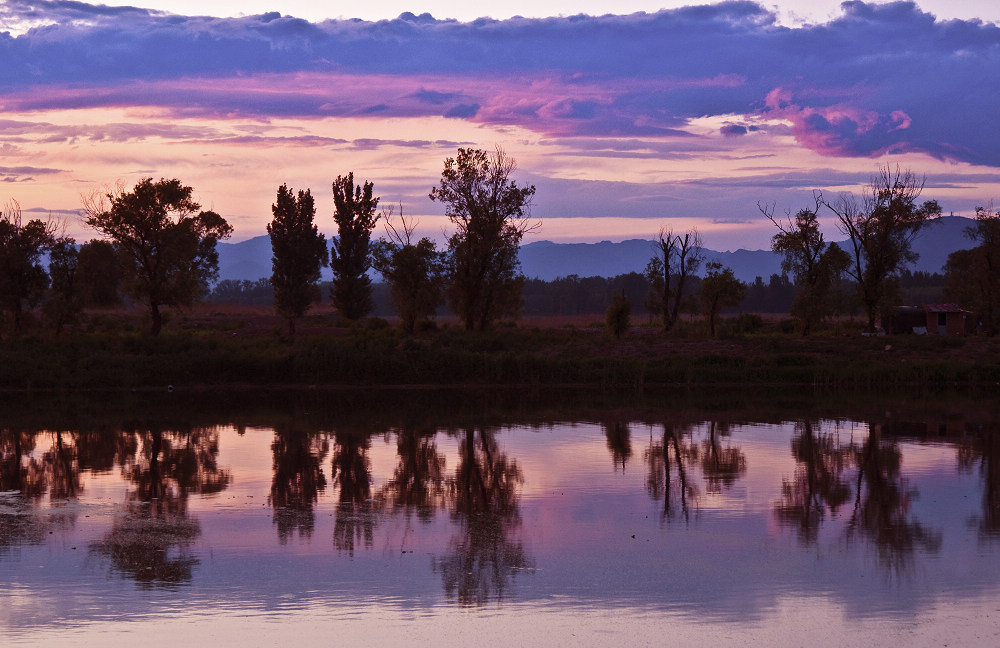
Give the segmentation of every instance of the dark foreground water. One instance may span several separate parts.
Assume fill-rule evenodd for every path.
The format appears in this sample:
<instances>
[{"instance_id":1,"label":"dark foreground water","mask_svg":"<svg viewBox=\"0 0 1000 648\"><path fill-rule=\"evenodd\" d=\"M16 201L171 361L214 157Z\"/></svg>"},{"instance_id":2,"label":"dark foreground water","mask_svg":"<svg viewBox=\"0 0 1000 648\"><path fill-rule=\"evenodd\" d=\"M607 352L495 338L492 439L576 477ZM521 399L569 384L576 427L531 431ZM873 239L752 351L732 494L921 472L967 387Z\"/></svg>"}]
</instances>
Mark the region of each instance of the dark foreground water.
<instances>
[{"instance_id":1,"label":"dark foreground water","mask_svg":"<svg viewBox=\"0 0 1000 648\"><path fill-rule=\"evenodd\" d=\"M699 404L662 397L621 402L582 395L521 398L466 393L215 396L207 402L160 394L123 402L52 403L43 399L4 403L0 431L0 637L4 646L499 645L997 645L1000 641L1000 423L990 399L816 404L762 406L755 396Z\"/></svg>"}]
</instances>

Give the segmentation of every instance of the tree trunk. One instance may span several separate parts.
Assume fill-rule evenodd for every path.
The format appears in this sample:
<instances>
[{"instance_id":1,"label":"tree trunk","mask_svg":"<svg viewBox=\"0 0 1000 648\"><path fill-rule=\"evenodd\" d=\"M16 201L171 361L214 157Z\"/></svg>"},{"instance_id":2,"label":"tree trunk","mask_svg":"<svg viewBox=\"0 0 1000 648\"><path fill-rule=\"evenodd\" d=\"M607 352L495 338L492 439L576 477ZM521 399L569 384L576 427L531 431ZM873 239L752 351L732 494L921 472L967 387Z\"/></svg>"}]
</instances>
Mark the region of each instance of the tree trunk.
<instances>
[{"instance_id":1,"label":"tree trunk","mask_svg":"<svg viewBox=\"0 0 1000 648\"><path fill-rule=\"evenodd\" d=\"M158 336L162 327L162 315L159 308L159 304L154 302L155 303L151 303L151 318L152 320L151 335Z\"/></svg>"}]
</instances>

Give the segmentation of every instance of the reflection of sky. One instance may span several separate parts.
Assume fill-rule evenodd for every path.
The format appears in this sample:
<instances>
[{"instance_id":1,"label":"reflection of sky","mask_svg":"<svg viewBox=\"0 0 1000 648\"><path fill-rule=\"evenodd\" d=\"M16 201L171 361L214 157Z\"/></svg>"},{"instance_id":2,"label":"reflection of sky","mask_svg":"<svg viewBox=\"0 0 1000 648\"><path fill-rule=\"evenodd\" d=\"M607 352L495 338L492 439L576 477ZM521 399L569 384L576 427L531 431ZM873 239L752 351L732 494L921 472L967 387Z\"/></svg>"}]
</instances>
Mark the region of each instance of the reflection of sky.
<instances>
[{"instance_id":1,"label":"reflection of sky","mask_svg":"<svg viewBox=\"0 0 1000 648\"><path fill-rule=\"evenodd\" d=\"M10 547L0 558L0 628L59 633L61 624L91 624L105 632L112 621L133 620L145 631L183 617L194 627L222 629L244 614L248 626L270 633L265 620L309 618L316 629L345 622L360 633L402 638L412 624L418 636L458 618L461 631L497 632L494 622L514 623L513 636L527 636L535 618L545 618L555 636L569 628L574 609L588 611L580 629L594 631L601 620L627 618L640 634L667 622L680 633L705 632L724 638L727 627L764 638L775 624L804 628L831 625L850 633L876 624L897 632L939 619L944 608L961 617L998 594L1000 575L996 547L980 542L969 520L982 516L979 469L958 473L955 445L902 443L902 476L917 493L908 516L943 535L940 550L931 554L918 548L899 571L884 568L869 541L845 533L853 500L822 522L815 544L800 544L793 529L780 527L773 514L783 480L796 470L790 447L791 425L745 425L718 439L721 446L738 445L746 456L746 471L732 486L710 494L698 466L690 466L688 477L698 488L690 519L661 519L662 505L647 494L644 453L663 428L632 425L631 455L624 468L614 465L600 425L580 422L538 429L506 428L497 433L499 448L524 471L519 508L522 524L511 533L522 542L531 567L511 573L504 601L461 616L446 599L433 563L447 552L459 529L445 510L426 523L400 515L378 517L372 547L339 553L332 543L337 498L330 481L314 506L315 525L309 536L295 535L280 545L267 499L272 476L271 431L263 429L221 430L219 465L232 471L233 481L221 494L189 498L188 513L202 528L194 552L198 559L190 584L144 589L110 572L106 559L87 551L107 530L128 489L115 472L84 476L80 500L58 506L73 522L52 527L41 545ZM389 478L396 464L395 438L371 438L372 493ZM459 436L438 435L436 440L450 476L458 464ZM709 432L707 423L694 428L693 441L701 443ZM44 520L52 511L44 500L34 514ZM840 441L846 445L853 432L841 424ZM852 438L861 442L868 431L859 425ZM704 621L726 622L710 629L697 625ZM233 625L233 638L252 631ZM329 481L330 454L321 463Z\"/></svg>"}]
</instances>

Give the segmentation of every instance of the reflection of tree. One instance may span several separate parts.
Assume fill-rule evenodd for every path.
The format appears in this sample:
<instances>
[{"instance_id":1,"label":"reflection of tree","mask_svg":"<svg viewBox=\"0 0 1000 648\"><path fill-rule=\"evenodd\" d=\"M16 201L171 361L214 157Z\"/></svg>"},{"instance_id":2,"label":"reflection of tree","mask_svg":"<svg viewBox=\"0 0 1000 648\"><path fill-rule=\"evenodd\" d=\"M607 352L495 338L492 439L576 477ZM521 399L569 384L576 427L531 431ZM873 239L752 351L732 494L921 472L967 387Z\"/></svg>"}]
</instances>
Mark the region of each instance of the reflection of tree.
<instances>
[{"instance_id":1,"label":"reflection of tree","mask_svg":"<svg viewBox=\"0 0 1000 648\"><path fill-rule=\"evenodd\" d=\"M848 535L861 534L875 543L880 557L886 566L898 569L905 566L909 556L918 546L930 551L938 551L941 543L941 534L924 528L920 523L909 519L909 513L912 500L917 496L916 490L909 488L905 478L900 475L901 453L896 440L884 441L878 426L871 425L868 437L861 447L855 449L855 460L858 470L854 511L848 525Z\"/></svg>"},{"instance_id":2,"label":"reflection of tree","mask_svg":"<svg viewBox=\"0 0 1000 648\"><path fill-rule=\"evenodd\" d=\"M408 426L397 431L397 446L398 462L391 479L380 489L376 499L380 504L393 513L404 511L408 517L413 512L422 522L430 522L443 494L445 459L437 450L437 446L434 440L437 431L431 428L419 428Z\"/></svg>"},{"instance_id":3,"label":"reflection of tree","mask_svg":"<svg viewBox=\"0 0 1000 648\"><path fill-rule=\"evenodd\" d=\"M360 431L334 432L334 443L332 469L332 479L339 493L334 532L334 545L340 551L346 551L352 556L358 542L362 542L365 548L370 548L374 542L375 513L371 493L371 476L368 452L370 445L370 438L367 433Z\"/></svg>"},{"instance_id":4,"label":"reflection of tree","mask_svg":"<svg viewBox=\"0 0 1000 648\"><path fill-rule=\"evenodd\" d=\"M850 498L851 490L843 474L851 459L851 448L842 449L835 434L817 431L812 421L805 420L796 424L796 434L791 441L792 453L797 463L794 477L782 481L782 500L776 506L777 519L780 523L790 526L797 526L800 539L808 543L816 540L819 526L828 509L832 515Z\"/></svg>"},{"instance_id":5,"label":"reflection of tree","mask_svg":"<svg viewBox=\"0 0 1000 648\"><path fill-rule=\"evenodd\" d=\"M321 464L328 450L328 441L321 436L294 426L290 429L275 428L275 436L272 446L274 475L268 501L274 510L273 518L278 530L278 538L283 545L296 530L303 537L310 537L314 527L314 516L313 507L318 498L318 494L326 488L326 481Z\"/></svg>"},{"instance_id":6,"label":"reflection of tree","mask_svg":"<svg viewBox=\"0 0 1000 648\"><path fill-rule=\"evenodd\" d=\"M41 433L22 430L2 429L0 433L0 492L18 491L23 498L36 500L48 493L51 499L64 499L76 497L81 489L76 445L69 440L70 435L57 431L52 433L53 439L49 449L36 456L37 441Z\"/></svg>"},{"instance_id":7,"label":"reflection of tree","mask_svg":"<svg viewBox=\"0 0 1000 648\"><path fill-rule=\"evenodd\" d=\"M69 440L69 435L58 431L51 433L53 437L49 449L37 455L37 441L41 433L22 430L1 429L0 434L0 492L16 494L4 508L15 512L0 512L0 547L39 543L53 524L72 524L76 518L73 513L40 515L35 510L38 502L47 492L52 501L77 497L81 488L76 445Z\"/></svg>"},{"instance_id":8,"label":"reflection of tree","mask_svg":"<svg viewBox=\"0 0 1000 648\"><path fill-rule=\"evenodd\" d=\"M190 580L193 567L198 561L189 548L200 532L200 524L187 516L187 499L191 493L207 494L220 492L230 483L230 473L217 466L218 430L201 428L165 432L158 428L149 430L133 430L122 433L125 438L118 446L125 454L119 458L123 475L134 487L128 496L123 515L116 517L111 530L92 550L109 557L114 569L144 584L171 584Z\"/></svg>"},{"instance_id":9,"label":"reflection of tree","mask_svg":"<svg viewBox=\"0 0 1000 648\"><path fill-rule=\"evenodd\" d=\"M721 493L723 489L731 487L735 481L746 472L746 461L744 453L738 446L730 446L720 447L718 436L729 436L728 426L711 421L709 436L702 444L701 463L702 472L706 479L708 493Z\"/></svg>"},{"instance_id":10,"label":"reflection of tree","mask_svg":"<svg viewBox=\"0 0 1000 648\"><path fill-rule=\"evenodd\" d=\"M854 490L854 506L847 524L847 538L860 537L873 543L883 564L889 568L898 570L905 567L912 552L918 548L930 551L938 551L942 534L928 529L910 517L911 504L918 494L901 474L902 454L895 439L884 439L879 425L870 424L868 436L862 444L852 443L842 446L834 434L818 432L813 422L803 421L796 425L796 435L792 441L792 453L797 463L795 474L792 478L783 480L781 501L775 505L776 517L781 524L798 527L800 539L808 543L816 541L819 526L827 514L836 515L839 508L850 500L853 491L846 474L852 466L856 471Z\"/></svg>"},{"instance_id":11,"label":"reflection of tree","mask_svg":"<svg viewBox=\"0 0 1000 648\"><path fill-rule=\"evenodd\" d=\"M502 600L509 582L518 570L531 567L520 539L514 537L520 529L521 521L518 506L518 488L524 479L518 464L500 451L493 430L467 428L459 446L460 459L454 478L448 482L448 498L452 517L460 524L461 532L452 540L450 553L435 562L435 569L440 571L447 596L456 598L460 605L483 605L491 599Z\"/></svg>"},{"instance_id":12,"label":"reflection of tree","mask_svg":"<svg viewBox=\"0 0 1000 648\"><path fill-rule=\"evenodd\" d=\"M606 421L601 423L602 428L607 440L607 446L612 455L613 462L616 468L620 465L624 474L627 460L630 458L632 453L630 435L630 429L628 423L622 420L614 419L616 420Z\"/></svg>"},{"instance_id":13,"label":"reflection of tree","mask_svg":"<svg viewBox=\"0 0 1000 648\"><path fill-rule=\"evenodd\" d=\"M690 509L689 502L698 496L697 488L690 480L685 464L696 459L698 454L697 448L686 437L690 430L670 425L664 425L662 440L651 440L650 446L645 455L647 462L647 490L655 502L663 498L664 507L662 514L663 519L668 520L672 519L679 513L685 521L689 521ZM677 474L676 485L672 474L675 469Z\"/></svg>"},{"instance_id":14,"label":"reflection of tree","mask_svg":"<svg viewBox=\"0 0 1000 648\"><path fill-rule=\"evenodd\" d=\"M979 527L981 537L995 539L1000 538L1000 423L992 423L982 427L972 441L959 448L959 461L962 468L969 469L978 462L980 467L980 475L983 482L982 508L983 512Z\"/></svg>"}]
</instances>

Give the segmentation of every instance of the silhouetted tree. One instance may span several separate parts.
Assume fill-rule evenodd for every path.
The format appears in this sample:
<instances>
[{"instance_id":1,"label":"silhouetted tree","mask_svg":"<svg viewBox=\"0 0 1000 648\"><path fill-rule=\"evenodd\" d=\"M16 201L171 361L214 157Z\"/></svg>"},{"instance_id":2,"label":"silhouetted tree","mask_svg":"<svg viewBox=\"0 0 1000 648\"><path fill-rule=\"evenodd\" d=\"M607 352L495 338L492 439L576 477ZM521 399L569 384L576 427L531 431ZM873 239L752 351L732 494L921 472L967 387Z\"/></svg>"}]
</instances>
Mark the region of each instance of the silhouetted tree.
<instances>
[{"instance_id":1,"label":"silhouetted tree","mask_svg":"<svg viewBox=\"0 0 1000 648\"><path fill-rule=\"evenodd\" d=\"M113 243L99 239L95 239L81 245L78 254L76 278L84 304L88 306L105 307L116 306L121 303L120 289L124 278L121 260Z\"/></svg>"},{"instance_id":2,"label":"silhouetted tree","mask_svg":"<svg viewBox=\"0 0 1000 648\"><path fill-rule=\"evenodd\" d=\"M783 255L782 271L793 276L798 290L790 313L802 323L802 336L808 336L813 327L838 311L843 301L834 294L839 279L850 264L850 258L836 243L828 245L819 229L817 214L822 202L822 195L817 193L814 197L815 209L803 209L796 214L794 220L788 216L783 222L774 216L774 207L758 204L758 209L780 230L772 238L772 251Z\"/></svg>"},{"instance_id":3,"label":"silhouetted tree","mask_svg":"<svg viewBox=\"0 0 1000 648\"><path fill-rule=\"evenodd\" d=\"M537 226L529 220L530 201L535 192L535 186L518 186L510 177L517 165L498 146L493 154L480 150L459 148L457 158L446 158L439 186L431 189L430 199L445 203L447 217L458 228L449 239L448 271L450 284L447 291L449 303L467 329L485 329L498 319L516 315L520 307L523 278L518 257L520 242L525 233Z\"/></svg>"},{"instance_id":4,"label":"silhouetted tree","mask_svg":"<svg viewBox=\"0 0 1000 648\"><path fill-rule=\"evenodd\" d=\"M73 322L83 309L83 300L79 290L78 271L79 254L73 238L61 237L54 241L50 249L49 262L50 289L43 310L53 325L58 336L64 327Z\"/></svg>"},{"instance_id":5,"label":"silhouetted tree","mask_svg":"<svg viewBox=\"0 0 1000 648\"><path fill-rule=\"evenodd\" d=\"M41 262L42 256L55 242L55 232L53 224L36 219L23 223L19 204L12 200L0 212L0 315L10 316L15 335L21 330L24 312L32 308L42 299L49 284L49 278Z\"/></svg>"},{"instance_id":6,"label":"silhouetted tree","mask_svg":"<svg viewBox=\"0 0 1000 648\"><path fill-rule=\"evenodd\" d=\"M697 230L691 230L683 235L674 235L671 230L661 228L658 239L655 243L656 252L646 266L645 274L651 286L646 302L648 312L660 314L664 331L668 331L672 329L678 318L683 301L688 295L686 289L689 278L694 275L702 261L701 240Z\"/></svg>"},{"instance_id":7,"label":"silhouetted tree","mask_svg":"<svg viewBox=\"0 0 1000 648\"><path fill-rule=\"evenodd\" d=\"M977 207L975 225L966 229L966 235L979 245L972 249L956 251L949 255L946 266L946 290L948 295L973 312L982 326L982 331L989 335L1000 333L1000 210L995 210L991 207Z\"/></svg>"},{"instance_id":8,"label":"silhouetted tree","mask_svg":"<svg viewBox=\"0 0 1000 648\"><path fill-rule=\"evenodd\" d=\"M274 303L274 287L270 278L262 278L255 281L247 280L222 280L215 285L207 300L212 302L236 304L259 305L270 305Z\"/></svg>"},{"instance_id":9,"label":"silhouetted tree","mask_svg":"<svg viewBox=\"0 0 1000 648\"><path fill-rule=\"evenodd\" d=\"M922 192L924 183L908 170L904 172L883 166L872 179L867 193L860 202L853 196L847 194L834 203L824 203L837 214L841 231L849 237L852 249L851 262L847 272L857 282L859 298L867 316L869 332L875 333L877 316L895 300L896 285L893 280L900 270L917 259L917 255L912 250L912 242L917 233L933 219L941 216L941 206L934 200L918 205L917 200Z\"/></svg>"},{"instance_id":10,"label":"silhouetted tree","mask_svg":"<svg viewBox=\"0 0 1000 648\"><path fill-rule=\"evenodd\" d=\"M617 292L613 296L612 301L606 312L606 325L610 333L616 338L620 338L626 333L630 326L631 303L623 293Z\"/></svg>"},{"instance_id":11,"label":"silhouetted tree","mask_svg":"<svg viewBox=\"0 0 1000 648\"><path fill-rule=\"evenodd\" d=\"M110 238L121 252L126 268L126 288L131 296L146 303L151 311L151 335L158 335L162 327L161 306L180 308L190 305L207 290L208 284L218 273L217 240L230 237L233 228L219 215L211 211L200 211L200 205L191 199L192 188L181 184L177 179L155 181L145 177L129 192L121 185L104 195L94 194L85 200L88 225Z\"/></svg>"},{"instance_id":12,"label":"silhouetted tree","mask_svg":"<svg viewBox=\"0 0 1000 648\"><path fill-rule=\"evenodd\" d=\"M745 294L745 285L734 276L733 271L729 268L724 268L719 262L709 262L706 267L707 272L701 283L700 298L702 311L709 325L709 333L714 338L716 333L716 321L721 310L726 307L735 307L741 303Z\"/></svg>"},{"instance_id":13,"label":"silhouetted tree","mask_svg":"<svg viewBox=\"0 0 1000 648\"><path fill-rule=\"evenodd\" d=\"M400 225L398 229L391 223L391 210L385 214L384 225L389 239L383 238L373 245L374 268L383 275L390 287L391 297L400 321L400 326L406 333L413 333L417 322L431 318L441 303L444 278L444 260L433 241L425 237L414 244L413 240L414 223L405 219L400 212Z\"/></svg>"},{"instance_id":14,"label":"silhouetted tree","mask_svg":"<svg viewBox=\"0 0 1000 648\"><path fill-rule=\"evenodd\" d=\"M277 311L288 323L290 337L295 333L295 320L304 315L313 301L319 301L320 294L318 286L321 268L328 264L328 256L325 238L314 223L315 209L314 202L309 190L299 191L297 196L284 184L278 187L276 201L272 206L273 220L266 226L272 248L272 270L271 283L274 288L274 302Z\"/></svg>"},{"instance_id":15,"label":"silhouetted tree","mask_svg":"<svg viewBox=\"0 0 1000 648\"><path fill-rule=\"evenodd\" d=\"M376 210L380 198L373 196L373 183L367 181L362 185L355 186L352 172L345 176L338 176L332 185L335 208L334 218L338 227L338 237L334 239L331 254L331 265L334 277L331 298L341 315L350 320L358 320L372 310L371 281L367 274L372 262L370 243L371 233L379 217Z\"/></svg>"}]
</instances>

